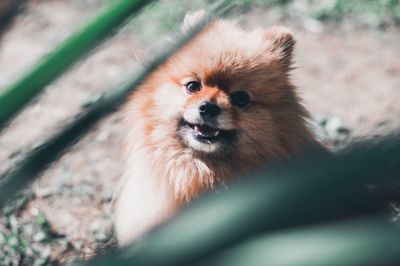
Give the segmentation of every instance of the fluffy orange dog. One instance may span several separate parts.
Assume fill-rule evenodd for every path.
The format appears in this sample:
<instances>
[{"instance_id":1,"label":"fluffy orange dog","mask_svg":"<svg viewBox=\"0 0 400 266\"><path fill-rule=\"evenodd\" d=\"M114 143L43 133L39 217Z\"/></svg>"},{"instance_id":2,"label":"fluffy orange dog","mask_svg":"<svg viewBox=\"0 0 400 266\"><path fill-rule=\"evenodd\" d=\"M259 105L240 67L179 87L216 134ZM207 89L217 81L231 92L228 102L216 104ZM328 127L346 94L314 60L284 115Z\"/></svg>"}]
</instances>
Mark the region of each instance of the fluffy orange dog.
<instances>
[{"instance_id":1,"label":"fluffy orange dog","mask_svg":"<svg viewBox=\"0 0 400 266\"><path fill-rule=\"evenodd\" d=\"M149 77L132 96L127 105L128 133L128 154L127 169L117 197L115 228L120 245L124 245L136 239L150 229L166 220L188 202L195 198L203 191L213 188L218 184L265 162L290 157L316 142L306 125L307 113L302 106L289 77L294 40L292 34L284 28L276 27L266 29L243 30L233 21L217 20L211 24Z\"/></svg>"}]
</instances>

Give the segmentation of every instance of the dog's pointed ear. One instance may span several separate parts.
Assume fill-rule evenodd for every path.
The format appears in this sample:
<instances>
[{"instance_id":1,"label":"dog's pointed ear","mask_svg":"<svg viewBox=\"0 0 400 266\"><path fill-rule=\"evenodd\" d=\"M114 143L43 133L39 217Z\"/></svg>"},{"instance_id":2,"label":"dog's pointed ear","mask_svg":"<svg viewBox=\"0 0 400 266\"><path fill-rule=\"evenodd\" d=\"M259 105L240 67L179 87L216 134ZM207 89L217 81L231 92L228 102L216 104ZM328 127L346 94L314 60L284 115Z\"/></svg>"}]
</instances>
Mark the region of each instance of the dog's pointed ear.
<instances>
[{"instance_id":1,"label":"dog's pointed ear","mask_svg":"<svg viewBox=\"0 0 400 266\"><path fill-rule=\"evenodd\" d=\"M209 17L204 10L196 10L198 11L188 12L185 16L183 22L181 26L181 31L183 32L187 32L191 29L198 23L202 20L207 18Z\"/></svg>"},{"instance_id":2,"label":"dog's pointed ear","mask_svg":"<svg viewBox=\"0 0 400 266\"><path fill-rule=\"evenodd\" d=\"M268 44L268 50L274 54L277 55L280 62L289 65L292 63L292 56L295 44L295 39L292 32L288 28L277 26L275 26L270 28L265 31L264 37Z\"/></svg>"}]
</instances>

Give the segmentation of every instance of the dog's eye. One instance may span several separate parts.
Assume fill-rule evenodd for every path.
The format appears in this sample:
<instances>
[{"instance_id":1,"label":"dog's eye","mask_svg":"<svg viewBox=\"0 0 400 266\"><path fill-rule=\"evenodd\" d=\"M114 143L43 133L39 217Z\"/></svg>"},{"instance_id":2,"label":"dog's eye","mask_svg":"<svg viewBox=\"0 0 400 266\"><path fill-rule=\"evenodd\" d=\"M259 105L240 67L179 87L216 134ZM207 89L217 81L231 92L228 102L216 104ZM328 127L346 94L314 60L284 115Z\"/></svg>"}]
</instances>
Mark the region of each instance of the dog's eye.
<instances>
[{"instance_id":1,"label":"dog's eye","mask_svg":"<svg viewBox=\"0 0 400 266\"><path fill-rule=\"evenodd\" d=\"M250 100L250 97L248 93L244 91L239 91L232 93L230 96L230 100L231 104L237 106L242 107L248 104Z\"/></svg>"},{"instance_id":2,"label":"dog's eye","mask_svg":"<svg viewBox=\"0 0 400 266\"><path fill-rule=\"evenodd\" d=\"M191 81L185 84L185 85L187 92L193 94L191 93L195 93L201 90L201 84L197 81Z\"/></svg>"}]
</instances>

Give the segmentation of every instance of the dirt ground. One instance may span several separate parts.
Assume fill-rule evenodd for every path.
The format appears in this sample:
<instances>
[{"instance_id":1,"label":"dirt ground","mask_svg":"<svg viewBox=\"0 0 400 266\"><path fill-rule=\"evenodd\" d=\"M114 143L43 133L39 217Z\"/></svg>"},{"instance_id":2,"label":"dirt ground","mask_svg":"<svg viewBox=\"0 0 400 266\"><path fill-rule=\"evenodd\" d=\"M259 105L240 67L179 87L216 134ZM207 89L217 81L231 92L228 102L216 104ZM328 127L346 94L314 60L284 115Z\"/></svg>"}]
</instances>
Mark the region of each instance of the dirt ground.
<instances>
[{"instance_id":1,"label":"dirt ground","mask_svg":"<svg viewBox=\"0 0 400 266\"><path fill-rule=\"evenodd\" d=\"M343 125L349 129L352 137L367 136L390 131L398 126L400 121L400 41L400 29L387 29L383 31L351 25L324 24L311 20L301 22L294 20L277 21L293 28L298 38L295 59L297 67L292 76L308 110L317 118L322 116L341 120ZM60 243L65 239L66 245L52 244L49 257L58 259L74 257L91 253L93 249L109 239L111 235L112 208L111 203L112 195L123 166L121 147L124 131L121 113L117 112L104 121L33 184L33 195L28 202L16 215L23 224L36 219L39 213L44 215ZM139 47L144 47L131 31L124 31L100 47L88 58L46 89L45 93L18 116L9 127L0 134L0 171L4 171L26 151L57 130L83 108L85 101L110 88L138 64L137 58L143 53ZM30 4L28 8L17 20L0 44L0 91L15 80L58 43L76 29L101 7L101 1L70 1L41 1ZM243 16L244 25L270 25L271 19L267 10L254 10ZM0 222L0 232L8 231L6 223L3 218Z\"/></svg>"}]
</instances>

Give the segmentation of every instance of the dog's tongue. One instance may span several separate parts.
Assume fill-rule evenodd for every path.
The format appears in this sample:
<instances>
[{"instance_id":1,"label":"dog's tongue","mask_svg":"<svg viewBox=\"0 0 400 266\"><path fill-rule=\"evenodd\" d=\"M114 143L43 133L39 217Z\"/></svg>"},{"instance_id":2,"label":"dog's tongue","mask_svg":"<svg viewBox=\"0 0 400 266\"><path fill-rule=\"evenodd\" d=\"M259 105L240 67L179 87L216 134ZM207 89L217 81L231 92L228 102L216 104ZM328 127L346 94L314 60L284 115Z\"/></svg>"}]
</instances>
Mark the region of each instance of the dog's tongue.
<instances>
[{"instance_id":1,"label":"dog's tongue","mask_svg":"<svg viewBox=\"0 0 400 266\"><path fill-rule=\"evenodd\" d=\"M196 134L206 137L215 137L219 134L219 130L213 128L205 125L196 125L194 128Z\"/></svg>"}]
</instances>

